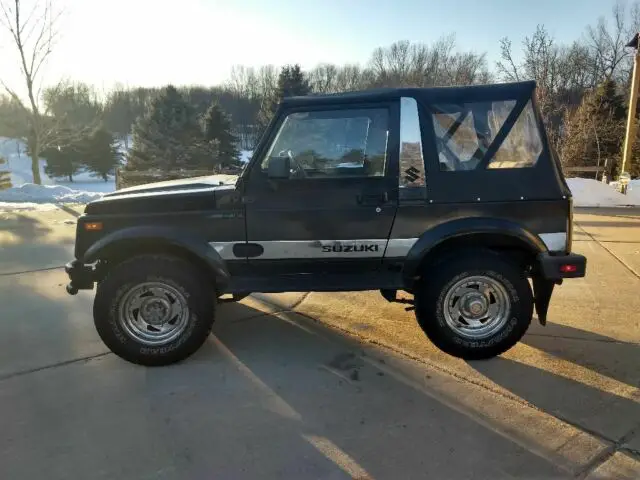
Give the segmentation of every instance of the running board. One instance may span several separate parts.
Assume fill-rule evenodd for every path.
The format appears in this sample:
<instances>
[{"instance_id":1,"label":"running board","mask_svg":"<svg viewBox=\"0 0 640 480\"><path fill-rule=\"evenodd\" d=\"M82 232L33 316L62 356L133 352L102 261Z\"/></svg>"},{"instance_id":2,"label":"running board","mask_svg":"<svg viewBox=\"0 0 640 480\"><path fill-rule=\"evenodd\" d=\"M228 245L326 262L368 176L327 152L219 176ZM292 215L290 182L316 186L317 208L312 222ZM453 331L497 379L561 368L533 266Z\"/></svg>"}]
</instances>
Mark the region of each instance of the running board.
<instances>
[{"instance_id":1,"label":"running board","mask_svg":"<svg viewBox=\"0 0 640 480\"><path fill-rule=\"evenodd\" d=\"M386 289L385 290L403 289L401 272L368 272L359 274L298 274L276 275L265 277L232 277L230 283L223 293L241 294L252 293L308 292L361 291Z\"/></svg>"}]
</instances>

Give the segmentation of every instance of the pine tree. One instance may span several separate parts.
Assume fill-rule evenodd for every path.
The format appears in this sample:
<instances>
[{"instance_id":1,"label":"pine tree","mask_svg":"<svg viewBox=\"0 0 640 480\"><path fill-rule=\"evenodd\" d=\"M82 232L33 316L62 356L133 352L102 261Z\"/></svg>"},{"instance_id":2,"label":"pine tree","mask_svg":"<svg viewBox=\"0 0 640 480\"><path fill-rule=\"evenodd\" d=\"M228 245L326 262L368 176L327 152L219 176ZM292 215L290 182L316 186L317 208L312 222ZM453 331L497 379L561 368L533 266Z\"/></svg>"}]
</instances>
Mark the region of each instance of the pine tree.
<instances>
[{"instance_id":1,"label":"pine tree","mask_svg":"<svg viewBox=\"0 0 640 480\"><path fill-rule=\"evenodd\" d=\"M231 121L229 117L218 103L213 102L202 117L202 124L203 138L205 142L209 142L216 141L218 153L217 162L224 166L231 166L239 164L239 153L236 146L237 140L231 130Z\"/></svg>"},{"instance_id":2,"label":"pine tree","mask_svg":"<svg viewBox=\"0 0 640 480\"><path fill-rule=\"evenodd\" d=\"M121 154L113 135L102 126L83 139L81 150L83 152L84 164L88 170L100 176L104 181L108 181L108 174L112 172L115 167L120 164Z\"/></svg>"},{"instance_id":3,"label":"pine tree","mask_svg":"<svg viewBox=\"0 0 640 480\"><path fill-rule=\"evenodd\" d=\"M178 91L175 87L170 85L164 89L151 103L144 115L138 118L133 129L133 145L127 156L127 169L134 170L144 170L152 168L158 168L164 171L169 171L174 169L198 167L202 161L201 150L201 131L193 108Z\"/></svg>"},{"instance_id":4,"label":"pine tree","mask_svg":"<svg viewBox=\"0 0 640 480\"><path fill-rule=\"evenodd\" d=\"M306 77L299 64L284 66L280 72L278 79L277 87L274 96L263 100L262 106L258 114L258 126L260 131L264 132L269 122L275 113L279 104L283 98L293 96L304 96L311 93L311 87Z\"/></svg>"},{"instance_id":5,"label":"pine tree","mask_svg":"<svg viewBox=\"0 0 640 480\"><path fill-rule=\"evenodd\" d=\"M278 78L278 93L279 99L292 96L304 96L309 94L311 90L309 83L301 69L299 64L284 66Z\"/></svg>"},{"instance_id":6,"label":"pine tree","mask_svg":"<svg viewBox=\"0 0 640 480\"><path fill-rule=\"evenodd\" d=\"M40 157L45 158L47 162L44 170L46 174L52 177L65 177L71 182L73 182L73 175L79 172L83 164L82 138L74 135L72 131L66 129L59 132L61 141L60 145L52 146L42 151Z\"/></svg>"},{"instance_id":7,"label":"pine tree","mask_svg":"<svg viewBox=\"0 0 640 480\"><path fill-rule=\"evenodd\" d=\"M562 151L562 160L564 166L604 166L606 161L607 167L606 172L609 179L617 176L621 158L621 151L624 135L625 110L623 97L618 93L615 82L609 80L604 82L593 91L586 94L577 110L571 115L567 115L565 122L564 139Z\"/></svg>"}]
</instances>

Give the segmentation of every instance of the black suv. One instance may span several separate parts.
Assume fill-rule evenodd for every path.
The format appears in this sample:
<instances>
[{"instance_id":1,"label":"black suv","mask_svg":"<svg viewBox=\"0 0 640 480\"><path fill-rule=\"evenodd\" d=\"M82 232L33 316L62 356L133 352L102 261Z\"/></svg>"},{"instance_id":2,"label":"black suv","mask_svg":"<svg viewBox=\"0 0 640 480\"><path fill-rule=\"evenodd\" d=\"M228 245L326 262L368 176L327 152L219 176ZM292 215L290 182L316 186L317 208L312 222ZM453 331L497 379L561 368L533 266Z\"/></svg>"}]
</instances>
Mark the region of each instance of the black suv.
<instances>
[{"instance_id":1,"label":"black suv","mask_svg":"<svg viewBox=\"0 0 640 480\"><path fill-rule=\"evenodd\" d=\"M184 359L201 347L212 327L217 302L236 301L254 292L379 290L387 301L397 301L397 291L412 293L417 320L431 341L446 353L468 359L492 358L518 343L531 322L534 306L540 323L544 324L553 288L565 278L585 276L586 258L572 253L572 199L555 152L551 149L535 100L535 82L460 87L388 89L329 95L285 98L244 171L233 185L220 185L208 177L156 183L119 190L87 205L78 222L74 261L67 265L69 294L98 285L93 312L98 333L109 348L124 359L146 365L164 365Z\"/></svg>"}]
</instances>

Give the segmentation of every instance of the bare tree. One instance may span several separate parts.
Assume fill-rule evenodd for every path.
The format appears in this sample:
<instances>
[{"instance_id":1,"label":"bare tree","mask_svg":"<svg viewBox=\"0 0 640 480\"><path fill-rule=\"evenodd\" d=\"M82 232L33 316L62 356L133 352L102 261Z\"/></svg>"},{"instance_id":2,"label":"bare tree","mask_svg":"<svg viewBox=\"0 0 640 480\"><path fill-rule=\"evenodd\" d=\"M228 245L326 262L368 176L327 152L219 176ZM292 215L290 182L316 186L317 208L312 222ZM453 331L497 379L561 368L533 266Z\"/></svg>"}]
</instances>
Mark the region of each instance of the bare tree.
<instances>
[{"instance_id":1,"label":"bare tree","mask_svg":"<svg viewBox=\"0 0 640 480\"><path fill-rule=\"evenodd\" d=\"M369 70L372 74L374 86L397 87L424 87L440 85L469 84L485 82L490 78L485 55L470 51L466 52L455 52L455 35L451 34L438 39L434 44L429 45L420 43L412 44L407 41L396 42L387 47L381 47L374 50L369 62Z\"/></svg>"},{"instance_id":2,"label":"bare tree","mask_svg":"<svg viewBox=\"0 0 640 480\"><path fill-rule=\"evenodd\" d=\"M11 87L6 78L0 78L0 83L13 100L17 102L24 110L28 117L29 143L32 162L33 183L41 184L39 165L39 154L54 141L55 131L40 104L40 74L51 53L57 37L57 25L61 12L54 11L51 0L34 0L32 8L27 9L22 0L0 0L0 25L9 35L18 58L18 67L28 101L24 102L17 89Z\"/></svg>"},{"instance_id":3,"label":"bare tree","mask_svg":"<svg viewBox=\"0 0 640 480\"><path fill-rule=\"evenodd\" d=\"M338 71L336 65L325 63L317 66L309 72L308 78L313 92L320 93L331 93L336 91L336 82Z\"/></svg>"},{"instance_id":4,"label":"bare tree","mask_svg":"<svg viewBox=\"0 0 640 480\"><path fill-rule=\"evenodd\" d=\"M332 92L345 92L365 89L373 83L373 73L369 70L364 70L357 64L347 64L337 67Z\"/></svg>"},{"instance_id":5,"label":"bare tree","mask_svg":"<svg viewBox=\"0 0 640 480\"><path fill-rule=\"evenodd\" d=\"M612 80L605 80L598 88L587 93L578 108L571 114L567 113L564 123L564 137L560 154L563 166L589 166L606 167L607 176L611 177L614 173L620 159L620 152L624 129L625 112L623 98L616 90L616 83Z\"/></svg>"},{"instance_id":6,"label":"bare tree","mask_svg":"<svg viewBox=\"0 0 640 480\"><path fill-rule=\"evenodd\" d=\"M231 71L230 78L226 85L226 87L238 97L253 99L259 97L260 93L259 79L254 67L247 67L243 65L233 65Z\"/></svg>"},{"instance_id":7,"label":"bare tree","mask_svg":"<svg viewBox=\"0 0 640 480\"><path fill-rule=\"evenodd\" d=\"M628 13L625 4L619 2L614 5L610 21L600 16L596 25L587 27L587 40L595 62L597 70L598 82L610 79L625 80L631 67L629 60L630 52L625 49L631 26L637 27L638 13L638 3L634 4Z\"/></svg>"},{"instance_id":8,"label":"bare tree","mask_svg":"<svg viewBox=\"0 0 640 480\"><path fill-rule=\"evenodd\" d=\"M565 118L569 118L565 114L568 99L572 98L574 89L578 92L577 99L573 100L577 106L585 88L592 85L577 85L576 82L583 82L589 78L588 73L589 56L586 49L576 44L569 48L556 44L555 40L547 31L543 25L538 25L534 33L530 36L526 36L522 42L522 61L518 64L513 53L511 40L505 38L500 41L501 51L501 60L496 63L497 72L503 80L510 81L535 80L537 85L536 98L540 109L546 123L550 129L549 134L552 143L558 148L560 139L560 126Z\"/></svg>"},{"instance_id":9,"label":"bare tree","mask_svg":"<svg viewBox=\"0 0 640 480\"><path fill-rule=\"evenodd\" d=\"M521 69L515 62L512 51L512 41L505 37L499 41L501 53L500 56L502 60L495 63L498 72L505 80L509 81L516 82L521 80Z\"/></svg>"}]
</instances>

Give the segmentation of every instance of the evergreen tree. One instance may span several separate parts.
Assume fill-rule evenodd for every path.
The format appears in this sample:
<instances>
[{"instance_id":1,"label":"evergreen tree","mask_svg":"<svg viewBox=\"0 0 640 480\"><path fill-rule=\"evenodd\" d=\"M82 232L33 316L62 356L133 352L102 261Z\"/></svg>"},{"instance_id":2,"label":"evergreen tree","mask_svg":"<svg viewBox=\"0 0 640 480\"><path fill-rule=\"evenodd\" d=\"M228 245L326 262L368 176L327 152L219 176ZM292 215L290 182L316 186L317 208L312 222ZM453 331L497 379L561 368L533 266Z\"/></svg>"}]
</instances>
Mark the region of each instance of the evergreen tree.
<instances>
[{"instance_id":1,"label":"evergreen tree","mask_svg":"<svg viewBox=\"0 0 640 480\"><path fill-rule=\"evenodd\" d=\"M621 152L624 136L625 114L624 99L618 92L615 82L608 80L599 85L594 91L586 94L576 112L565 120L564 140L562 151L562 161L565 166L599 166L604 167L606 162L606 173L609 179L617 177L621 156Z\"/></svg>"},{"instance_id":2,"label":"evergreen tree","mask_svg":"<svg viewBox=\"0 0 640 480\"><path fill-rule=\"evenodd\" d=\"M263 132L276 111L279 104L283 98L293 96L304 96L311 93L311 88L307 79L299 64L284 66L280 72L278 77L277 88L272 97L264 99L259 113L257 122L260 131Z\"/></svg>"},{"instance_id":3,"label":"evergreen tree","mask_svg":"<svg viewBox=\"0 0 640 480\"><path fill-rule=\"evenodd\" d=\"M83 164L83 151L82 146L83 140L74 135L72 131L66 129L59 132L61 141L59 145L53 145L42 151L40 157L45 158L47 162L45 169L45 173L52 177L65 177L71 182L73 182L73 176L79 171Z\"/></svg>"},{"instance_id":4,"label":"evergreen tree","mask_svg":"<svg viewBox=\"0 0 640 480\"><path fill-rule=\"evenodd\" d=\"M231 130L231 120L218 103L213 102L202 117L202 122L203 138L205 142L217 141L218 157L218 162L224 166L230 166L239 164L239 153L236 146L237 140Z\"/></svg>"},{"instance_id":5,"label":"evergreen tree","mask_svg":"<svg viewBox=\"0 0 640 480\"><path fill-rule=\"evenodd\" d=\"M199 167L203 159L201 130L193 108L178 91L175 87L170 85L164 89L151 103L144 115L138 118L133 129L133 145L127 156L127 169L134 170L145 170L151 168L158 168L164 171L169 171L174 169Z\"/></svg>"},{"instance_id":6,"label":"evergreen tree","mask_svg":"<svg viewBox=\"0 0 640 480\"><path fill-rule=\"evenodd\" d=\"M108 181L108 175L114 168L120 164L121 156L118 145L113 136L109 131L102 127L100 127L83 139L81 150L84 155L84 163L88 170L100 176L104 181Z\"/></svg>"},{"instance_id":7,"label":"evergreen tree","mask_svg":"<svg viewBox=\"0 0 640 480\"><path fill-rule=\"evenodd\" d=\"M284 66L278 78L278 87L277 85L279 99L292 96L303 96L308 95L311 91L309 83L301 69L299 64Z\"/></svg>"},{"instance_id":8,"label":"evergreen tree","mask_svg":"<svg viewBox=\"0 0 640 480\"><path fill-rule=\"evenodd\" d=\"M156 89L139 87L132 90L126 89L121 86L119 86L109 94L104 105L104 124L107 129L124 142L125 148L129 149L129 136L136 119L144 114L148 104L158 93Z\"/></svg>"}]
</instances>

